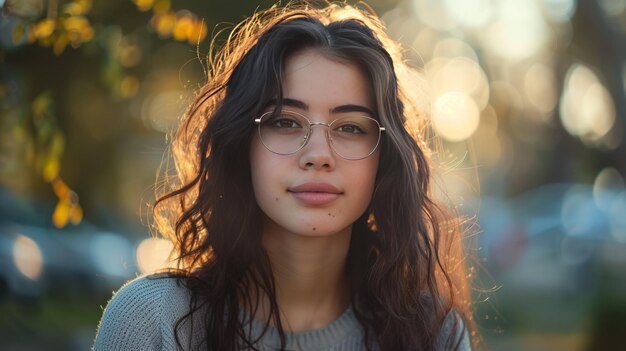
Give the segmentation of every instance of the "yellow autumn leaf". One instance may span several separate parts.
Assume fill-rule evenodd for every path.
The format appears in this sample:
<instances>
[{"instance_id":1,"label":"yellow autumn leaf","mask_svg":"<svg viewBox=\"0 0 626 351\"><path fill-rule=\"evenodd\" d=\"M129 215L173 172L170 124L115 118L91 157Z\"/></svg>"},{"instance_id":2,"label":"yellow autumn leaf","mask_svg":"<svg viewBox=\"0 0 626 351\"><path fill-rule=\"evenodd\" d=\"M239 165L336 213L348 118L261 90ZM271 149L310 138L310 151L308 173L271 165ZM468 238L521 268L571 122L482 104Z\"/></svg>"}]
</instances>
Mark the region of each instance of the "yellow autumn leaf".
<instances>
[{"instance_id":1,"label":"yellow autumn leaf","mask_svg":"<svg viewBox=\"0 0 626 351\"><path fill-rule=\"evenodd\" d=\"M90 0L74 0L74 1L64 6L64 13L75 16L78 15L84 15L88 13L91 9L92 5L92 1Z\"/></svg>"},{"instance_id":2,"label":"yellow autumn leaf","mask_svg":"<svg viewBox=\"0 0 626 351\"><path fill-rule=\"evenodd\" d=\"M49 158L45 164L43 168L43 177L44 181L49 182L50 182L58 176L60 168L59 162L57 158Z\"/></svg>"},{"instance_id":3,"label":"yellow autumn leaf","mask_svg":"<svg viewBox=\"0 0 626 351\"><path fill-rule=\"evenodd\" d=\"M192 29L188 36L188 42L191 44L196 44L202 41L206 37L207 33L207 28L203 21L194 21Z\"/></svg>"},{"instance_id":4,"label":"yellow autumn leaf","mask_svg":"<svg viewBox=\"0 0 626 351\"><path fill-rule=\"evenodd\" d=\"M83 8L79 3L73 2L68 4L67 4L64 9L64 13L74 16L78 15L82 15L85 13Z\"/></svg>"},{"instance_id":5,"label":"yellow autumn leaf","mask_svg":"<svg viewBox=\"0 0 626 351\"><path fill-rule=\"evenodd\" d=\"M89 21L84 17L82 16L71 16L67 18L66 18L63 23L64 28L68 31L72 31L81 32L82 30L90 25Z\"/></svg>"},{"instance_id":6,"label":"yellow autumn leaf","mask_svg":"<svg viewBox=\"0 0 626 351\"><path fill-rule=\"evenodd\" d=\"M77 225L81 222L83 217L83 213L82 209L80 205L76 205L71 209L70 216L70 220L72 224Z\"/></svg>"},{"instance_id":7,"label":"yellow autumn leaf","mask_svg":"<svg viewBox=\"0 0 626 351\"><path fill-rule=\"evenodd\" d=\"M133 0L137 7L140 11L146 11L150 10L153 6L154 4L154 0Z\"/></svg>"},{"instance_id":8,"label":"yellow autumn leaf","mask_svg":"<svg viewBox=\"0 0 626 351\"><path fill-rule=\"evenodd\" d=\"M65 201L61 200L57 203L52 216L52 222L56 228L63 228L68 222L70 214L70 207Z\"/></svg>"},{"instance_id":9,"label":"yellow autumn leaf","mask_svg":"<svg viewBox=\"0 0 626 351\"><path fill-rule=\"evenodd\" d=\"M72 16L67 18L63 21L63 25L68 34L70 44L71 43L72 47L76 48L80 46L82 42L89 40L93 37L93 29L90 24L90 23L85 17L81 16ZM83 41L83 38L88 39Z\"/></svg>"},{"instance_id":10,"label":"yellow autumn leaf","mask_svg":"<svg viewBox=\"0 0 626 351\"><path fill-rule=\"evenodd\" d=\"M187 16L182 16L177 18L174 25L174 28L172 33L175 40L180 41L186 41L189 36L193 30L193 21L191 17Z\"/></svg>"},{"instance_id":11,"label":"yellow autumn leaf","mask_svg":"<svg viewBox=\"0 0 626 351\"><path fill-rule=\"evenodd\" d=\"M60 178L56 178L52 180L52 187L55 194L59 199L65 199L68 197L71 190L69 188Z\"/></svg>"},{"instance_id":12,"label":"yellow autumn leaf","mask_svg":"<svg viewBox=\"0 0 626 351\"><path fill-rule=\"evenodd\" d=\"M166 37L171 35L175 22L175 16L172 12L159 15L154 17L154 24L153 26L157 32L160 37Z\"/></svg>"},{"instance_id":13,"label":"yellow autumn leaf","mask_svg":"<svg viewBox=\"0 0 626 351\"><path fill-rule=\"evenodd\" d=\"M56 27L56 25L55 20L51 19L45 19L35 24L34 28L35 32L35 36L40 39L43 39L49 37L54 31Z\"/></svg>"},{"instance_id":14,"label":"yellow autumn leaf","mask_svg":"<svg viewBox=\"0 0 626 351\"><path fill-rule=\"evenodd\" d=\"M89 26L84 28L83 29L80 33L80 40L83 42L87 42L93 39L95 32L93 27Z\"/></svg>"}]
</instances>

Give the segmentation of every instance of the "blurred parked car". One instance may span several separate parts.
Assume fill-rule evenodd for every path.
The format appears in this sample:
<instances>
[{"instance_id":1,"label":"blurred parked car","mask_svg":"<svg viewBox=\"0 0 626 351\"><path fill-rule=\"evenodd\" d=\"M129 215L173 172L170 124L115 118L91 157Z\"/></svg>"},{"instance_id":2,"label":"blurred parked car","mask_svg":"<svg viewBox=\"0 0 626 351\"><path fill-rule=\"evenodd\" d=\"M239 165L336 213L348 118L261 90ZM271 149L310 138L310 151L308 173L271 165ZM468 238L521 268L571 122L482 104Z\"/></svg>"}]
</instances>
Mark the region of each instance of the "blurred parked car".
<instances>
[{"instance_id":1,"label":"blurred parked car","mask_svg":"<svg viewBox=\"0 0 626 351\"><path fill-rule=\"evenodd\" d=\"M100 231L88 225L83 225L71 230L60 230L6 222L1 222L0 230L0 287L2 294L11 294L19 296L36 297L54 291L61 290L69 294L81 294L86 291L93 292L108 291L134 275L137 269L133 245L128 239L118 234Z\"/></svg>"},{"instance_id":2,"label":"blurred parked car","mask_svg":"<svg viewBox=\"0 0 626 351\"><path fill-rule=\"evenodd\" d=\"M478 222L481 232L478 238L479 254L483 260L481 280L478 291L487 290L479 300L491 301L479 306L484 311L483 322L493 323L493 330L533 330L544 333L577 333L588 328L590 321L597 319L598 305L609 304L602 309L617 310L626 302L626 232L626 192L623 187L611 189L583 184L550 184L538 188L516 197L507 199L487 196L469 203L470 214L478 214Z\"/></svg>"}]
</instances>

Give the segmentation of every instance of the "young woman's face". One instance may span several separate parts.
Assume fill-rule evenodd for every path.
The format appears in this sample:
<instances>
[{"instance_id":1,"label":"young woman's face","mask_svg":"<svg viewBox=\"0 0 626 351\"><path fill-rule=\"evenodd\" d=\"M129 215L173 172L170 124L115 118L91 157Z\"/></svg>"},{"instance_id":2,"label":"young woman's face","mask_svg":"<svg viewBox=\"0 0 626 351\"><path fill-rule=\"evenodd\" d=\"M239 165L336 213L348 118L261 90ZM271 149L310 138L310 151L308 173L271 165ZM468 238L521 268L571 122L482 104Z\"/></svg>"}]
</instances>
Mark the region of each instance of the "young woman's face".
<instances>
[{"instance_id":1,"label":"young woman's face","mask_svg":"<svg viewBox=\"0 0 626 351\"><path fill-rule=\"evenodd\" d=\"M265 215L264 230L285 230L291 233L310 236L327 235L351 229L351 224L364 213L371 201L379 159L379 150L362 160L347 160L336 154L329 143L326 126L317 125L312 127L312 132L306 145L294 154L282 155L271 152L262 143L257 132L253 133L250 156L252 178L256 201ZM283 109L303 114L313 123L320 122L329 123L338 118L357 115L375 117L365 111L374 111L369 83L357 66L328 59L314 50L306 50L293 55L286 61L283 85Z\"/></svg>"}]
</instances>

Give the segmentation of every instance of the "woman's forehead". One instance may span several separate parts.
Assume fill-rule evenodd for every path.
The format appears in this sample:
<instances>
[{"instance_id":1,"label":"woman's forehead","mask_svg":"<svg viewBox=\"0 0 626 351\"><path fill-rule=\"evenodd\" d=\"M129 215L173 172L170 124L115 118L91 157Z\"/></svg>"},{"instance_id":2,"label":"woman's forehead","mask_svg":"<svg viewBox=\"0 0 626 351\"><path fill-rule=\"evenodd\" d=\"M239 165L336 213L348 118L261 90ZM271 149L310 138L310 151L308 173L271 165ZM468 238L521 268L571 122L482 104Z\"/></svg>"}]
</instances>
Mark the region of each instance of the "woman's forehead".
<instances>
[{"instance_id":1,"label":"woman's forehead","mask_svg":"<svg viewBox=\"0 0 626 351\"><path fill-rule=\"evenodd\" d=\"M371 84L358 65L353 63L333 59L315 50L306 50L294 54L288 57L285 63L284 75L282 83L283 96L293 101L301 102L301 108L331 110L337 107L349 105L362 106L370 111L374 111Z\"/></svg>"}]
</instances>

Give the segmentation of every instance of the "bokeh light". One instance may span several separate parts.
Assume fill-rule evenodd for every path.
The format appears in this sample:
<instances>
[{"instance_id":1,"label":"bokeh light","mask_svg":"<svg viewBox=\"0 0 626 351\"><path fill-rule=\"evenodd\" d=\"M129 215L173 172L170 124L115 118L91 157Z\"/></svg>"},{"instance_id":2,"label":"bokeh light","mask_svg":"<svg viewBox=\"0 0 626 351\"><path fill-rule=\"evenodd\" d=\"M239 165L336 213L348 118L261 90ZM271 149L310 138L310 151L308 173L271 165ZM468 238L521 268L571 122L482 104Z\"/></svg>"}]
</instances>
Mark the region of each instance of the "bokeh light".
<instances>
[{"instance_id":1,"label":"bokeh light","mask_svg":"<svg viewBox=\"0 0 626 351\"><path fill-rule=\"evenodd\" d=\"M134 271L135 265L132 245L126 238L113 234L102 233L96 235L91 239L90 246L90 252L95 263L102 272L113 276L124 277Z\"/></svg>"},{"instance_id":2,"label":"bokeh light","mask_svg":"<svg viewBox=\"0 0 626 351\"><path fill-rule=\"evenodd\" d=\"M610 94L592 70L583 64L574 64L567 73L564 89L560 103L560 118L565 128L571 135L579 137L584 141L592 143L598 141L608 133L614 124L615 120L615 110L613 100Z\"/></svg>"},{"instance_id":3,"label":"bokeh light","mask_svg":"<svg viewBox=\"0 0 626 351\"><path fill-rule=\"evenodd\" d=\"M460 39L456 38L442 38L434 45L433 56L435 58L447 58L452 59L458 57L464 57L478 63L478 57L475 50L466 42Z\"/></svg>"},{"instance_id":4,"label":"bokeh light","mask_svg":"<svg viewBox=\"0 0 626 351\"><path fill-rule=\"evenodd\" d=\"M477 129L479 122L480 111L472 98L465 93L461 92L446 92L437 97L433 106L432 117L433 127L437 133L447 140L457 142L462 141L470 137Z\"/></svg>"},{"instance_id":5,"label":"bokeh light","mask_svg":"<svg viewBox=\"0 0 626 351\"><path fill-rule=\"evenodd\" d=\"M486 76L480 66L473 60L463 57L456 57L452 59L440 58L433 59L426 65L426 76L429 83L430 92L434 96L439 96L449 92L459 92L471 97L479 110L481 110L487 105L489 98L489 87Z\"/></svg>"},{"instance_id":6,"label":"bokeh light","mask_svg":"<svg viewBox=\"0 0 626 351\"><path fill-rule=\"evenodd\" d=\"M576 10L577 4L577 0L543 0L543 7L548 16L553 20L557 22L564 23L570 21Z\"/></svg>"},{"instance_id":7,"label":"bokeh light","mask_svg":"<svg viewBox=\"0 0 626 351\"><path fill-rule=\"evenodd\" d=\"M494 13L493 6L493 0L444 0L443 2L449 15L455 22L464 27L480 27L486 25L491 19Z\"/></svg>"},{"instance_id":8,"label":"bokeh light","mask_svg":"<svg viewBox=\"0 0 626 351\"><path fill-rule=\"evenodd\" d=\"M13 244L13 254L14 262L20 273L21 273L26 277L32 280L36 280L41 276L43 268L43 256L41 250L35 241L24 235L18 233Z\"/></svg>"},{"instance_id":9,"label":"bokeh light","mask_svg":"<svg viewBox=\"0 0 626 351\"><path fill-rule=\"evenodd\" d=\"M606 167L598 173L593 184L593 197L596 205L604 210L610 211L614 201L619 197L624 190L624 180L618 170L612 167Z\"/></svg>"},{"instance_id":10,"label":"bokeh light","mask_svg":"<svg viewBox=\"0 0 626 351\"><path fill-rule=\"evenodd\" d=\"M443 1L435 0L413 0L412 4L414 12L421 22L432 28L439 30L448 30L452 29L457 25L448 13Z\"/></svg>"},{"instance_id":11,"label":"bokeh light","mask_svg":"<svg viewBox=\"0 0 626 351\"><path fill-rule=\"evenodd\" d=\"M169 240L157 238L148 238L141 241L136 250L136 256L139 269L143 274L149 274L164 268L171 267L172 265L169 256L173 248L173 244Z\"/></svg>"},{"instance_id":12,"label":"bokeh light","mask_svg":"<svg viewBox=\"0 0 626 351\"><path fill-rule=\"evenodd\" d=\"M182 114L184 110L182 99L183 92L179 90L180 91L167 91L155 94L148 97L144 100L144 104L141 112L143 121L154 130L165 133L171 130Z\"/></svg>"},{"instance_id":13,"label":"bokeh light","mask_svg":"<svg viewBox=\"0 0 626 351\"><path fill-rule=\"evenodd\" d=\"M527 98L531 105L537 109L539 113L537 115L545 119L550 117L556 106L558 101L557 83L555 74L552 68L542 63L535 63L529 68L524 77L524 91Z\"/></svg>"},{"instance_id":14,"label":"bokeh light","mask_svg":"<svg viewBox=\"0 0 626 351\"><path fill-rule=\"evenodd\" d=\"M535 1L519 0L502 0L497 2L498 8L495 22L490 25L486 37L486 45L490 50L507 59L517 60L527 58L536 54L544 45L548 40L550 33L549 29L544 19L540 9Z\"/></svg>"}]
</instances>

